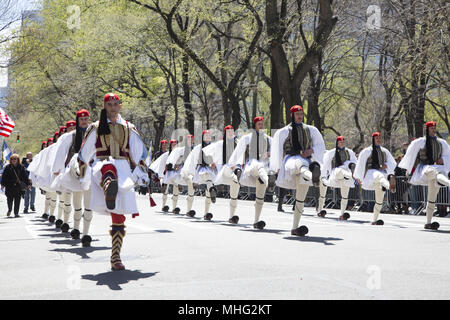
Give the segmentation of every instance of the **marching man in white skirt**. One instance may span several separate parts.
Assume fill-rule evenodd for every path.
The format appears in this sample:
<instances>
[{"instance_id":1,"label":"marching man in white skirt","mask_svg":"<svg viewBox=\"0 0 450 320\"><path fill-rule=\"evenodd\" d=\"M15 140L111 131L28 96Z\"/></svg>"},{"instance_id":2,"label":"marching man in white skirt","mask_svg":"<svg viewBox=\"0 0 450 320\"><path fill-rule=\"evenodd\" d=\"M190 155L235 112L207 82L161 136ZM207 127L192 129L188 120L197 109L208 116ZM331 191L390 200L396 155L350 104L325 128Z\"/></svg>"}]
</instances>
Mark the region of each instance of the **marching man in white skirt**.
<instances>
[{"instance_id":1,"label":"marching man in white skirt","mask_svg":"<svg viewBox=\"0 0 450 320\"><path fill-rule=\"evenodd\" d=\"M431 223L435 207L436 200L440 187L450 186L449 176L450 166L450 150L449 146L445 140L436 137L436 122L430 121L426 123L426 133L425 137L419 138L411 142L403 158L398 166L407 170L408 174L413 173L409 180L409 184L427 186L428 188L428 193L426 211L426 220L425 229L437 230L440 227L438 222Z\"/></svg>"},{"instance_id":2,"label":"marching man in white skirt","mask_svg":"<svg viewBox=\"0 0 450 320\"><path fill-rule=\"evenodd\" d=\"M237 145L237 138L234 133L234 129L232 125L229 125L224 128L223 140L218 141L204 148L204 153L208 156L212 157L217 166L218 174L214 182L215 186L222 184L230 186L230 208L229 223L237 224L239 220L239 216L235 215L235 214L240 186L239 180L242 173L241 165L237 164L234 168L228 164L228 162Z\"/></svg>"},{"instance_id":3,"label":"marching man in white skirt","mask_svg":"<svg viewBox=\"0 0 450 320\"><path fill-rule=\"evenodd\" d=\"M170 146L169 149L169 153L165 165L165 173L163 179L162 192L163 190L163 211L168 213L169 208L166 204L167 200L167 196L170 185L173 185L172 196L172 213L176 214L180 214L180 208L177 207L179 192L178 179L180 172L180 166L184 150L182 147L178 147L178 141L172 138L169 142Z\"/></svg>"},{"instance_id":4,"label":"marching man in white skirt","mask_svg":"<svg viewBox=\"0 0 450 320\"><path fill-rule=\"evenodd\" d=\"M70 189L63 188L59 183L61 176L69 159L67 160L70 148L73 142L76 125L75 121L71 120L66 122L65 129L66 127L66 132L59 137L54 161L51 170L55 178L52 183L51 188L60 192L59 198L58 218L55 223L56 228L60 228L63 233L68 232L69 228L68 224L71 213L71 206L72 194ZM62 210L64 214L63 220L61 219L61 218Z\"/></svg>"},{"instance_id":5,"label":"marching man in white skirt","mask_svg":"<svg viewBox=\"0 0 450 320\"><path fill-rule=\"evenodd\" d=\"M302 236L306 235L309 231L307 227L303 225L298 227L303 210L305 200L309 187L313 185L319 185L321 173L321 166L325 150L325 146L323 138L318 129L313 126L304 124L303 121L303 107L296 105L290 108L291 116L291 123L285 127L277 131L273 138L273 143L271 151L270 168L275 172L279 172L276 183L279 187L296 190L293 224L291 231L291 235Z\"/></svg>"},{"instance_id":6,"label":"marching man in white skirt","mask_svg":"<svg viewBox=\"0 0 450 320\"><path fill-rule=\"evenodd\" d=\"M62 190L61 188L57 187L53 184L57 176L53 170L53 166L55 162L58 162L58 157L61 156L58 152L59 148L60 148L62 139L65 135L67 131L67 127L62 125L59 129L59 132L57 136L57 141L56 143L54 160L50 167L52 173L51 184L50 188L58 193L58 211L57 218L55 224L56 229L60 229L64 221L62 220L63 216L67 216L67 220L70 216L71 210L71 193L66 190Z\"/></svg>"},{"instance_id":7,"label":"marching man in white skirt","mask_svg":"<svg viewBox=\"0 0 450 320\"><path fill-rule=\"evenodd\" d=\"M78 155L79 168L75 170L79 173L82 182L85 177L86 170L90 169L87 165L95 155L95 159L92 167L91 186L92 191L91 204L91 209L97 213L110 215L112 219L112 229L110 233L112 238L111 269L115 271L125 269L120 257L120 253L125 233L125 225L126 215L132 215L133 218L139 215L134 190L135 184L148 185L149 181L148 174L146 170L145 160L147 156L147 150L134 125L124 120L119 113L122 106L119 98L116 94L110 93L104 97L103 108L101 112L100 119L89 127Z\"/></svg>"},{"instance_id":8,"label":"marching man in white skirt","mask_svg":"<svg viewBox=\"0 0 450 320\"><path fill-rule=\"evenodd\" d=\"M49 216L48 211L49 213L50 203L51 199L47 192L41 188L41 177L37 175L37 172L41 163L41 161L45 153L45 149L50 141L50 139L42 142L41 147L41 151L35 156L27 169L30 173L30 178L32 181L32 185L37 189L38 187L41 191L41 193L45 195L45 203L44 212L41 217L46 220L47 220Z\"/></svg>"},{"instance_id":9,"label":"marching man in white skirt","mask_svg":"<svg viewBox=\"0 0 450 320\"><path fill-rule=\"evenodd\" d=\"M151 164L149 168L150 172L152 172L156 179L160 182L163 195L162 211L168 212L169 208L166 206L167 198L167 189L165 184L164 177L166 169L166 162L168 157L171 150L167 150L168 140L160 140L160 150L155 153L155 160Z\"/></svg>"},{"instance_id":10,"label":"marching man in white skirt","mask_svg":"<svg viewBox=\"0 0 450 320\"><path fill-rule=\"evenodd\" d=\"M80 239L80 226L81 220L83 217L83 235L81 242L83 247L89 247L92 240L88 233L92 219L92 211L90 207L91 192L90 187L90 169L86 173L87 177L84 178L84 183L80 183L79 177L77 175L76 170L78 154L87 129L90 123L90 117L89 112L85 109L81 109L76 114L76 121L68 121L66 125L69 128L68 133L61 138L61 145L58 151L61 155L58 165L54 165L54 170L60 170L61 172L55 180L55 184L61 188L72 192L74 211L74 226L72 231L70 232L72 239ZM68 217L65 216L65 223L60 228L64 232L70 228L67 223ZM72 126L75 130L71 130Z\"/></svg>"},{"instance_id":11,"label":"marching man in white skirt","mask_svg":"<svg viewBox=\"0 0 450 320\"><path fill-rule=\"evenodd\" d=\"M266 189L269 185L269 167L270 147L272 143L272 138L264 133L264 118L259 116L253 119L253 129L251 133L243 136L238 142L228 161L229 168L236 168L243 167L243 171L240 179L238 178L240 184L246 186L256 188L255 203L255 212L253 228L262 230L266 225L265 221L260 220L264 199ZM238 171L234 175L239 176Z\"/></svg>"},{"instance_id":12,"label":"marching man in white skirt","mask_svg":"<svg viewBox=\"0 0 450 320\"><path fill-rule=\"evenodd\" d=\"M51 189L51 186L53 175L51 171L51 166L54 162L55 152L57 148L57 143L54 143L56 137L58 132L55 133L54 137L47 139L47 147L40 152L40 160L35 172L34 173L37 177L36 181L40 188L46 192L46 203L48 199L48 205L49 215L47 215L47 211L45 210L42 218L47 219L50 223L54 223L56 219L55 215L54 215L56 207L57 199L57 195L56 191Z\"/></svg>"},{"instance_id":13,"label":"marching man in white skirt","mask_svg":"<svg viewBox=\"0 0 450 320\"><path fill-rule=\"evenodd\" d=\"M390 190L391 192L395 192L395 181L394 170L397 164L389 151L380 145L382 141L380 132L374 132L372 135L372 146L363 149L359 155L353 177L361 184L363 189L368 190L375 190L375 205L373 210L374 214L373 218L372 225L382 225L384 224L383 220L378 219L383 203L384 196L386 190Z\"/></svg>"},{"instance_id":14,"label":"marching man in white skirt","mask_svg":"<svg viewBox=\"0 0 450 320\"><path fill-rule=\"evenodd\" d=\"M327 187L340 188L341 196L341 211L340 220L346 220L350 218L350 216L346 211L348 200L349 189L355 187L355 182L353 178L353 173L357 160L354 151L345 147L345 138L342 136L338 136L336 140L336 148L329 150L324 154L322 172L326 176L322 178L320 184L320 197L318 203L318 215L323 217L327 214L326 210L323 210L327 188Z\"/></svg>"},{"instance_id":15,"label":"marching man in white skirt","mask_svg":"<svg viewBox=\"0 0 450 320\"><path fill-rule=\"evenodd\" d=\"M180 209L177 205L179 193L179 186L184 185L188 185L181 175L181 171L184 165L184 162L187 158L192 150L194 135L188 134L186 138L182 142L185 146L181 146L176 140L170 140L177 142L174 146L174 148L167 158L166 163L166 173L163 179L164 183L168 185L171 184L173 185L173 193L172 200L173 208L172 212L175 214L180 214ZM189 187L188 189L187 206L188 209L186 215L192 217L195 215L195 211L192 210L192 202L194 195L194 191L192 187L192 191ZM168 206L166 209L168 210Z\"/></svg>"},{"instance_id":16,"label":"marching man in white skirt","mask_svg":"<svg viewBox=\"0 0 450 320\"><path fill-rule=\"evenodd\" d=\"M216 166L211 157L206 156L202 150L211 143L211 134L209 130L204 130L202 133L202 143L195 146L189 154L181 170L181 178L184 180L188 187L188 208L187 215L192 217L195 215L195 211L191 209L192 205L193 199L190 195L194 195L194 189L193 184L206 185L205 194L205 206L203 219L207 220L211 220L213 216L210 210L211 202L215 204L216 200L217 190L213 182L215 179L217 172Z\"/></svg>"}]
</instances>

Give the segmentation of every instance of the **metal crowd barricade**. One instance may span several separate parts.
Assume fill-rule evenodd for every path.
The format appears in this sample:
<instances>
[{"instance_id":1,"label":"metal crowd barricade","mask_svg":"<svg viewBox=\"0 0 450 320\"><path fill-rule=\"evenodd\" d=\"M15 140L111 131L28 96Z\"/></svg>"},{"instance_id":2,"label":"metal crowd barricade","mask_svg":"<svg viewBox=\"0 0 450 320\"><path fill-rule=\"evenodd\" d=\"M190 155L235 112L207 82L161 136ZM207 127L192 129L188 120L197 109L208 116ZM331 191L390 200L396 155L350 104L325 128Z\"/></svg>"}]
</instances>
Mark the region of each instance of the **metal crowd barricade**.
<instances>
[{"instance_id":1,"label":"metal crowd barricade","mask_svg":"<svg viewBox=\"0 0 450 320\"><path fill-rule=\"evenodd\" d=\"M408 183L408 178L403 176L396 176L396 193L386 191L382 212L391 211L395 205L400 205L407 209L411 208L413 214L419 214L425 209L427 201L427 186L422 186L412 185ZM355 187L349 189L348 200L348 204L352 211L371 211L375 202L375 192L362 189L360 185L355 182ZM339 204L341 199L340 189L336 188L328 187L327 190L324 208L339 208ZM309 188L305 201L305 207L317 206L317 202L320 194L318 187L313 186ZM448 206L450 197L450 188L446 187L440 187L436 201L436 205L443 205ZM252 187L241 186L239 192L238 198L242 200L254 200L256 196L256 189ZM286 205L293 205L295 201L296 190L287 189L286 195L282 202ZM217 186L219 191L218 196L224 198L230 198L229 187L228 185ZM272 202L278 202L279 189L276 185L273 192L266 191L266 196L272 197ZM195 185L195 195L198 196L204 195L205 185ZM156 193L161 191L158 183L152 181L152 192ZM180 194L187 194L187 187L183 185ZM169 192L173 190L170 187Z\"/></svg>"}]
</instances>

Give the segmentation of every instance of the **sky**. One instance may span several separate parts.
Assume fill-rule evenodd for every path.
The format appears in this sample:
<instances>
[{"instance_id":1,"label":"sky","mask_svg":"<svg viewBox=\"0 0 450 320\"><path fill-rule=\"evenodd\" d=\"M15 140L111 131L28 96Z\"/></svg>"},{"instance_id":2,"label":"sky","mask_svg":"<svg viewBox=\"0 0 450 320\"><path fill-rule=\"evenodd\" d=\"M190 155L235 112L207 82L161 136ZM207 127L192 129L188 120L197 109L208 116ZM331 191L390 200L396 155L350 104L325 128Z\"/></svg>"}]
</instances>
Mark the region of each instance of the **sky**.
<instances>
[{"instance_id":1,"label":"sky","mask_svg":"<svg viewBox=\"0 0 450 320\"><path fill-rule=\"evenodd\" d=\"M19 18L21 13L25 10L29 10L36 9L38 6L39 1L35 0L16 0L12 2L14 2L13 8L15 15L16 13ZM7 69L4 68L0 68L0 87L4 87L7 86ZM2 63L2 65L5 60L7 60L7 56L1 51L0 52L0 63ZM10 33L12 28L16 28L20 25L20 21L18 21L12 26L8 30L7 29L5 35ZM2 37L4 34L1 34Z\"/></svg>"}]
</instances>

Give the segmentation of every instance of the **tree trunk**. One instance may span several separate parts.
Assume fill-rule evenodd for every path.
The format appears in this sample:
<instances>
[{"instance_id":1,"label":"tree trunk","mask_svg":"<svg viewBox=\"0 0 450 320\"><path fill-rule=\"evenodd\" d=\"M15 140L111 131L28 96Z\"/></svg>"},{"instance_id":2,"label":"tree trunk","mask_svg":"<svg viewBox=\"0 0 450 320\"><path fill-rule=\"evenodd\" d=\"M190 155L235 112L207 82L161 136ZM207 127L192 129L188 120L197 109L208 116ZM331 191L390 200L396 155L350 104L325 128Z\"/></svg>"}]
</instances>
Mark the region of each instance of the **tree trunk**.
<instances>
[{"instance_id":1,"label":"tree trunk","mask_svg":"<svg viewBox=\"0 0 450 320\"><path fill-rule=\"evenodd\" d=\"M192 106L191 102L191 98L189 80L189 56L183 52L182 59L183 70L182 74L182 78L183 98L185 110L185 124L188 131L192 134L194 133L194 115Z\"/></svg>"}]
</instances>

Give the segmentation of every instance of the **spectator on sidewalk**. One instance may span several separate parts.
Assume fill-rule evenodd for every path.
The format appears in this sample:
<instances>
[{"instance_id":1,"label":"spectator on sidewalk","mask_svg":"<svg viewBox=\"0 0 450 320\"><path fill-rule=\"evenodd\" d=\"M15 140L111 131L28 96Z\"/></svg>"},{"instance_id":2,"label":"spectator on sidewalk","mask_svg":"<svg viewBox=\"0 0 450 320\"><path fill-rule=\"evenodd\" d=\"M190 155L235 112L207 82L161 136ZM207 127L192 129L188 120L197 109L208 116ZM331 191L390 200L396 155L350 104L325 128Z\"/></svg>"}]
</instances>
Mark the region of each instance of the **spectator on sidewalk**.
<instances>
[{"instance_id":1,"label":"spectator on sidewalk","mask_svg":"<svg viewBox=\"0 0 450 320\"><path fill-rule=\"evenodd\" d=\"M30 209L33 213L35 210L35 198L36 192L35 187L31 186L31 189L27 189L24 196L24 213L28 213L28 209L30 206ZM33 154L29 151L26 156L27 157L23 159L22 164L26 169L27 169L30 163L32 162L33 158ZM28 170L26 170L27 177L29 180L29 174L30 174Z\"/></svg>"},{"instance_id":2,"label":"spectator on sidewalk","mask_svg":"<svg viewBox=\"0 0 450 320\"><path fill-rule=\"evenodd\" d=\"M7 215L9 217L11 213L13 204L14 202L14 211L15 217L19 217L19 210L21 197L23 197L27 188L30 188L31 184L27 176L25 167L20 164L20 160L19 155L13 154L10 158L10 163L5 168L2 176L1 187L2 190L5 190L5 194L7 197L8 210Z\"/></svg>"}]
</instances>

